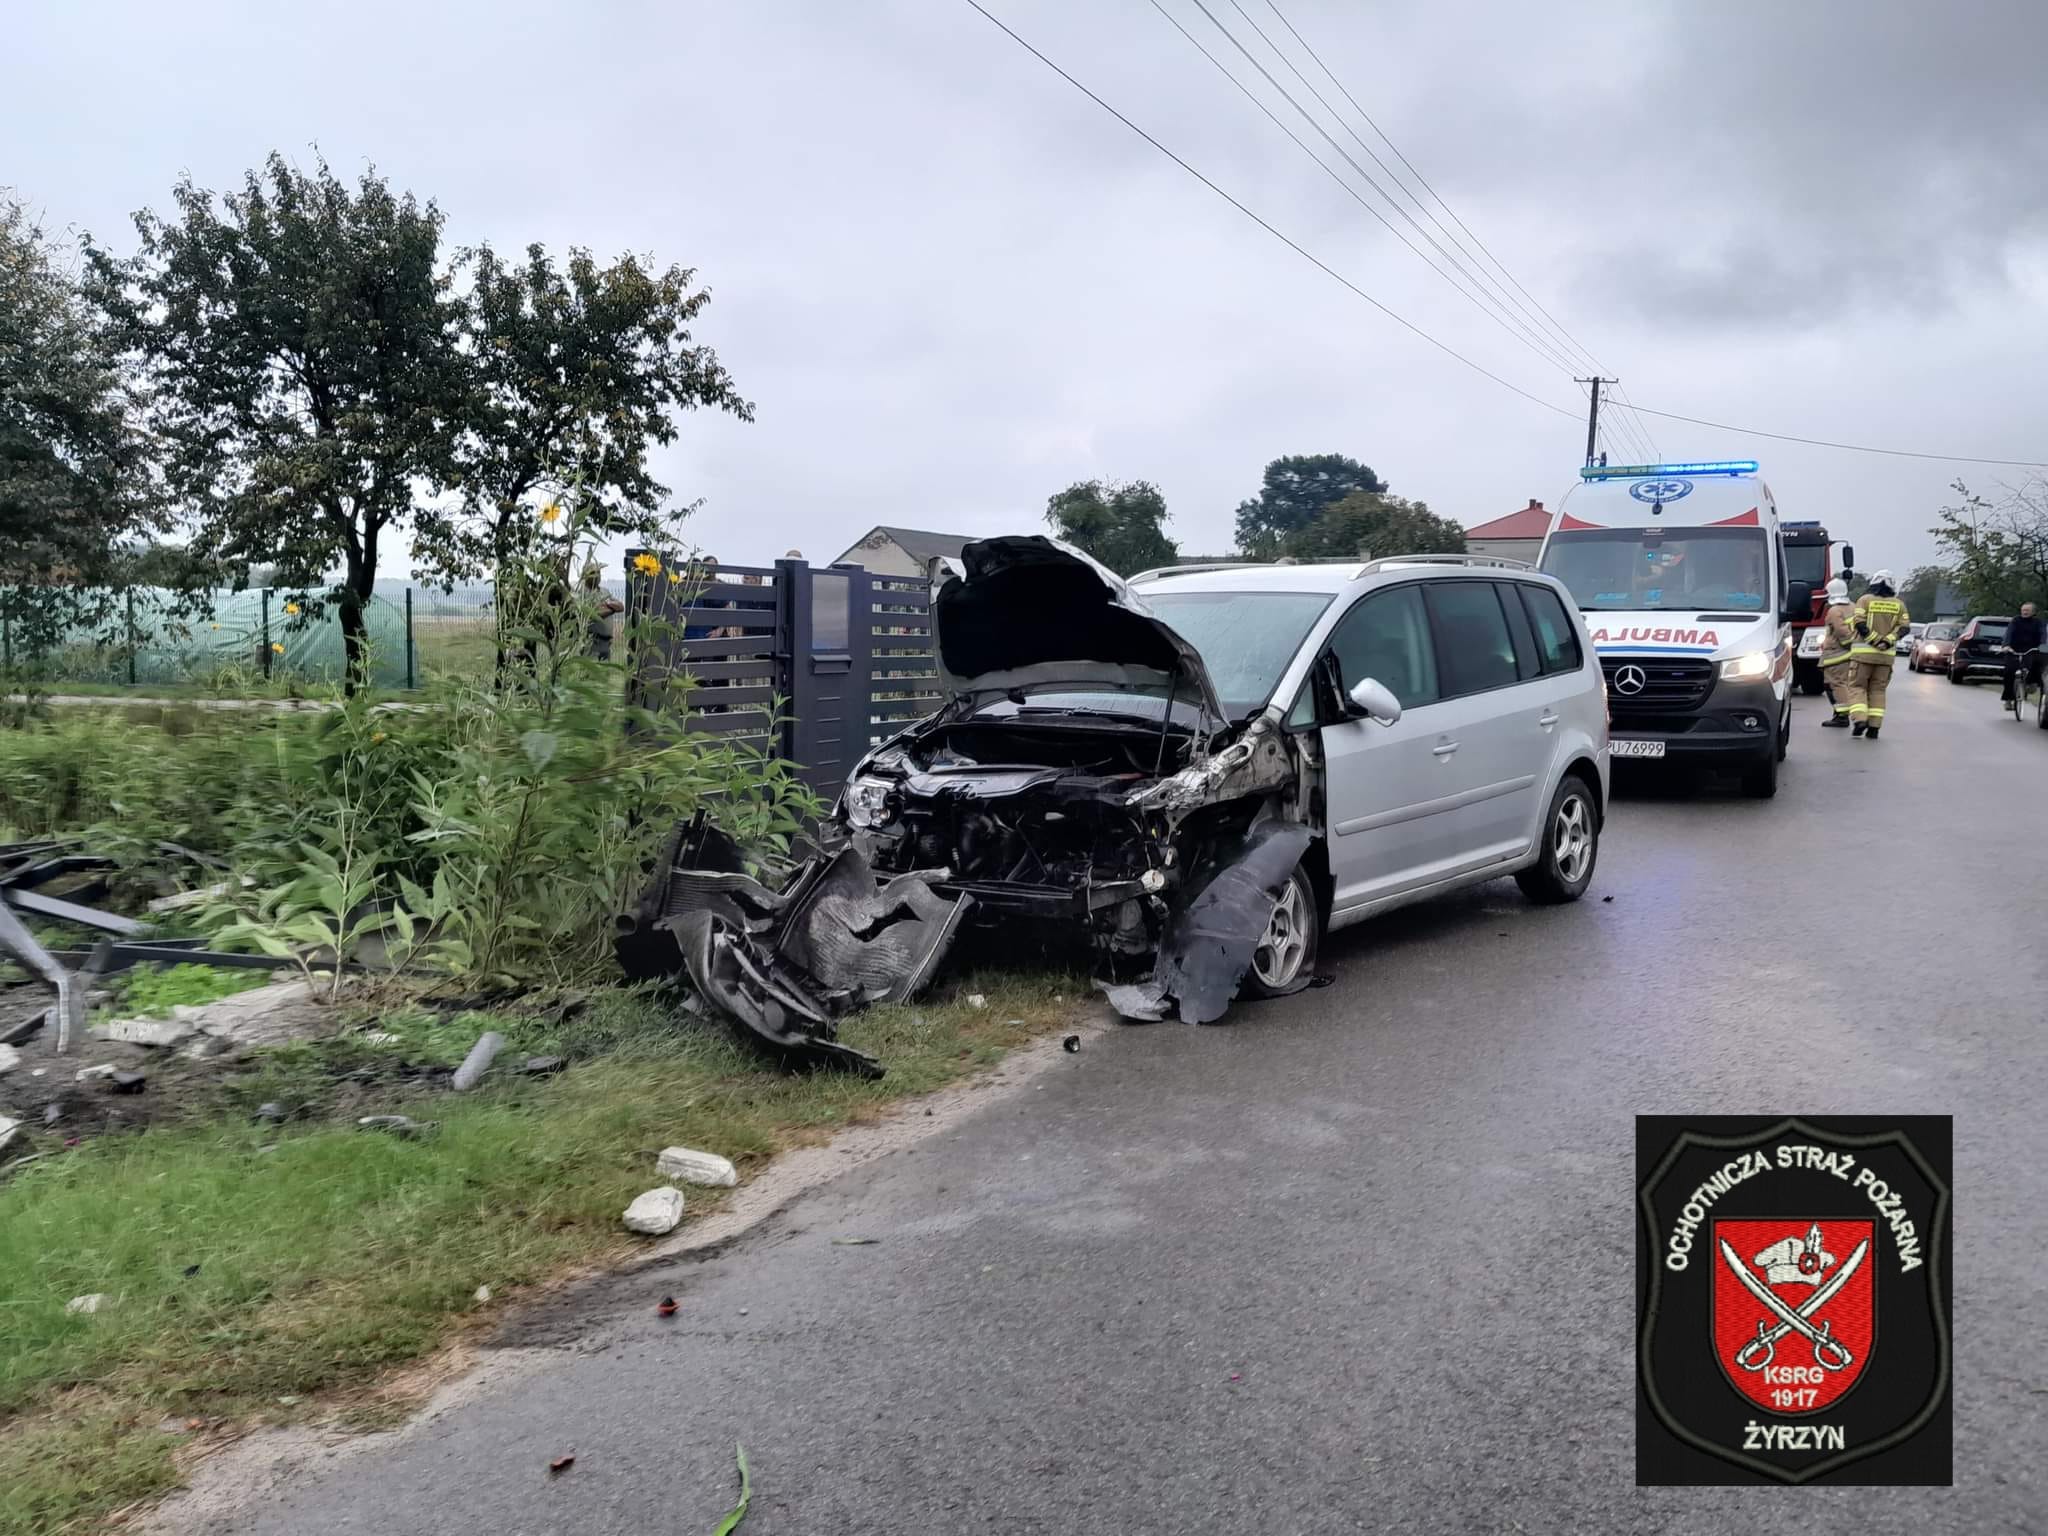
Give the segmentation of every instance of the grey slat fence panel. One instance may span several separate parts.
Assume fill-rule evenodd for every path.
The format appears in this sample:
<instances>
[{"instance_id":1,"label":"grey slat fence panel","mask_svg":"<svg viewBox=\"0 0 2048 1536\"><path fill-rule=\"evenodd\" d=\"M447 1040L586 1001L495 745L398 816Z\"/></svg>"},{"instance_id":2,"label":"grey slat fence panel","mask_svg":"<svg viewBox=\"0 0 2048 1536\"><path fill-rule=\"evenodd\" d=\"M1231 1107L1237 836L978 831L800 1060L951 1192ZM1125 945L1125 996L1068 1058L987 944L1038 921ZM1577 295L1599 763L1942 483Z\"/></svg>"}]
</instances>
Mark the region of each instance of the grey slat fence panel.
<instances>
[{"instance_id":1,"label":"grey slat fence panel","mask_svg":"<svg viewBox=\"0 0 2048 1536\"><path fill-rule=\"evenodd\" d=\"M930 584L922 579L880 575L874 579L874 602L870 622L872 655L869 743L877 744L936 709L942 703L932 648L930 612L932 595Z\"/></svg>"}]
</instances>

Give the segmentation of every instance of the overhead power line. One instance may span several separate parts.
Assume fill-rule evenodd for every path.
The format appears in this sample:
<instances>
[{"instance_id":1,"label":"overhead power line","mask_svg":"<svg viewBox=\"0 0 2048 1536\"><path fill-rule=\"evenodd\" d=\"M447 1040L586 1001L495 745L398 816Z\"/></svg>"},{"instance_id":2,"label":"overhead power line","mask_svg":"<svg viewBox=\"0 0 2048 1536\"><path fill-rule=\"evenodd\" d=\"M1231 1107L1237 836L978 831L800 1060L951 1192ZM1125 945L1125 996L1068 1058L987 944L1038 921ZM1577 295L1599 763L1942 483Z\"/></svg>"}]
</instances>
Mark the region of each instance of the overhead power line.
<instances>
[{"instance_id":1,"label":"overhead power line","mask_svg":"<svg viewBox=\"0 0 2048 1536\"><path fill-rule=\"evenodd\" d=\"M1550 365L1569 375L1573 365L1546 336L1524 323L1475 280L1463 264L1429 235L1384 187L1352 157L1304 107L1274 78L1201 0L1191 2L1292 108L1450 267L1441 266L1389 220L1277 116L1158 0L1149 2L1193 46L1336 183L1418 257L1482 313Z\"/></svg>"},{"instance_id":2,"label":"overhead power line","mask_svg":"<svg viewBox=\"0 0 2048 1536\"><path fill-rule=\"evenodd\" d=\"M1405 200L1454 249L1446 250L1381 184L1346 154L1345 158L1393 205L1403 220L1476 285L1509 310L1550 348L1560 349L1559 364L1569 372L1590 367L1590 356L1568 338L1559 341L1537 318L1476 261L1471 252L1404 183L1398 170L1388 164L1356 131L1288 53L1254 19L1239 0L1229 0L1232 8L1266 48L1308 92L1331 120L1360 148ZM1202 0L1191 0L1227 36L1231 35ZM1249 60L1252 56L1234 36L1231 40ZM1289 95L1288 99L1306 117L1306 110Z\"/></svg>"},{"instance_id":3,"label":"overhead power line","mask_svg":"<svg viewBox=\"0 0 2048 1536\"><path fill-rule=\"evenodd\" d=\"M1035 47L976 0L964 1L1042 64L1236 210L1342 286L1405 329L1473 371L1542 408L1575 420L1577 415L1510 382L1423 330L1352 282L1214 182Z\"/></svg>"},{"instance_id":4,"label":"overhead power line","mask_svg":"<svg viewBox=\"0 0 2048 1536\"><path fill-rule=\"evenodd\" d=\"M1539 407L1577 422L1578 413L1535 395L1495 373L1441 341L1372 296L1207 177L1017 33L977 0L964 1L1030 55L1210 191L1289 249L1389 319L1473 371ZM2028 469L2048 469L2048 460L2027 460L1906 450L1808 437L1745 427L1643 406L1633 406L1641 414L1737 434L1845 451L1923 460Z\"/></svg>"},{"instance_id":5,"label":"overhead power line","mask_svg":"<svg viewBox=\"0 0 2048 1536\"><path fill-rule=\"evenodd\" d=\"M1359 116L1409 173L1416 183L1439 206L1471 243L1501 275L1550 325L1557 334L1589 363L1598 365L1598 359L1525 288L1441 196L1365 109L1352 92L1346 87L1273 0L1266 0L1266 4L1296 42ZM1364 142L1345 124L1346 130L1364 148ZM1245 14L1238 0L1232 0L1233 7ZM1419 209L1423 206L1419 199L1413 199ZM1252 23L1263 39L1266 35ZM1375 153L1374 160L1384 166ZM1390 178L1395 174L1389 169ZM1333 117L1338 116L1332 108Z\"/></svg>"},{"instance_id":6,"label":"overhead power line","mask_svg":"<svg viewBox=\"0 0 2048 1536\"><path fill-rule=\"evenodd\" d=\"M1353 140L1381 167L1424 216L1478 266L1481 257L1528 303L1515 305L1520 313L1558 340L1575 358L1566 372L1609 373L1603 362L1530 292L1455 211L1364 107L1273 0L1266 0L1267 7L1297 44L1418 185L1464 235L1463 241L1443 224L1349 124L1247 12L1240 0L1229 0L1235 10L1308 89ZM1627 414L1614 414L1613 421L1632 446L1629 451L1646 450L1651 460L1659 457L1653 437L1628 407L1626 392L1617 391L1619 405Z\"/></svg>"},{"instance_id":7,"label":"overhead power line","mask_svg":"<svg viewBox=\"0 0 2048 1536\"><path fill-rule=\"evenodd\" d=\"M1753 437L1759 437L1838 450L1904 458L2013 468L2040 469L2048 468L2048 459L2024 460L1897 449L1788 434L1729 424L1638 405L1631 408L1643 414Z\"/></svg>"}]
</instances>

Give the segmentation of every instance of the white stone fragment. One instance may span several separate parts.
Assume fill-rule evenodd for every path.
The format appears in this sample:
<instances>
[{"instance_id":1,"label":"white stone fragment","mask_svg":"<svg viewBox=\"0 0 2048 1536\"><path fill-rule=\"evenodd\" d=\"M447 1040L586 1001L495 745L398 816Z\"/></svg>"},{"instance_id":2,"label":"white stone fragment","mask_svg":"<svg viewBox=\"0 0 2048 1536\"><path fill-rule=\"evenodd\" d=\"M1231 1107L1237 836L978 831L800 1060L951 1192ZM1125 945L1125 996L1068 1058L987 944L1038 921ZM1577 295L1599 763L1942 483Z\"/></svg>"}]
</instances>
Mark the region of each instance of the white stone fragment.
<instances>
[{"instance_id":1,"label":"white stone fragment","mask_svg":"<svg viewBox=\"0 0 2048 1536\"><path fill-rule=\"evenodd\" d=\"M683 1218L685 1205L683 1192L670 1185L646 1191L634 1199L624 1213L624 1223L629 1230L646 1235L659 1236L673 1231Z\"/></svg>"},{"instance_id":2,"label":"white stone fragment","mask_svg":"<svg viewBox=\"0 0 2048 1536\"><path fill-rule=\"evenodd\" d=\"M691 1184L715 1187L735 1187L738 1181L737 1171L733 1163L719 1155L679 1146L663 1149L657 1160L658 1171L665 1176Z\"/></svg>"}]
</instances>

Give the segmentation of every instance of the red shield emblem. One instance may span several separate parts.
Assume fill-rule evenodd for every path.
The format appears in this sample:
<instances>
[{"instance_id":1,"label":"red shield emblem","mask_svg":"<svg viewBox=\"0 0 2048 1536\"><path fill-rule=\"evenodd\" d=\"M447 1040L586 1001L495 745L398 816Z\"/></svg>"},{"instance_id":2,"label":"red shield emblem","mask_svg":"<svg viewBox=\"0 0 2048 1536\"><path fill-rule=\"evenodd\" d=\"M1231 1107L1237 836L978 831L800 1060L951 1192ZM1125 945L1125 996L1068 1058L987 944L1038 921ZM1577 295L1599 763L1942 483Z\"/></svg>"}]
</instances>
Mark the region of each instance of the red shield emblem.
<instances>
[{"instance_id":1,"label":"red shield emblem","mask_svg":"<svg viewBox=\"0 0 2048 1536\"><path fill-rule=\"evenodd\" d=\"M1816 1413L1835 1405L1855 1384L1867 1368L1876 1340L1874 1221L1775 1219L1714 1221L1712 1326L1716 1359L1734 1387L1758 1407L1783 1416Z\"/></svg>"}]
</instances>

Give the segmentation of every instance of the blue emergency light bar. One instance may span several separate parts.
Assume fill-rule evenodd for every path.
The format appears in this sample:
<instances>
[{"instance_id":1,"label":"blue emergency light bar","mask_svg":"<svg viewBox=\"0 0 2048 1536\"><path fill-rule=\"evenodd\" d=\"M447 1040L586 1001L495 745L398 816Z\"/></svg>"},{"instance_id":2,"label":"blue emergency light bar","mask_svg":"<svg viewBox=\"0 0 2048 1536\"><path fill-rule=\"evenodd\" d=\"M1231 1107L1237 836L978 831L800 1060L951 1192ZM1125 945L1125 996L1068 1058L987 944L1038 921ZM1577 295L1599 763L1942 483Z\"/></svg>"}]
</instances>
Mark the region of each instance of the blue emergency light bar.
<instances>
[{"instance_id":1,"label":"blue emergency light bar","mask_svg":"<svg viewBox=\"0 0 2048 1536\"><path fill-rule=\"evenodd\" d=\"M1758 461L1715 461L1703 462L1618 466L1586 465L1581 470L1582 479L1589 481L1631 478L1737 476L1757 473Z\"/></svg>"}]
</instances>

